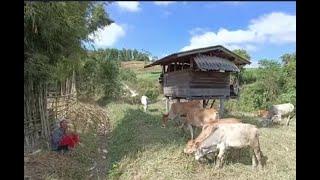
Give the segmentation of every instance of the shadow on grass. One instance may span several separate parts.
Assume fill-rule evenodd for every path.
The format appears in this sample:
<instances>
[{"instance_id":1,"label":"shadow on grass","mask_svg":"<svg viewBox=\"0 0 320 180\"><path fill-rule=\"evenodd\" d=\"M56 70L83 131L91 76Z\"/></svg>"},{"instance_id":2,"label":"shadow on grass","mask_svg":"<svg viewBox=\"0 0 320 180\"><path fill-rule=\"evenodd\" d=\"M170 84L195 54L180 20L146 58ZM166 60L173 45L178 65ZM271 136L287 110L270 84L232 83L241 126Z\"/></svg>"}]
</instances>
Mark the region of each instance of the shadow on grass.
<instances>
[{"instance_id":1,"label":"shadow on grass","mask_svg":"<svg viewBox=\"0 0 320 180\"><path fill-rule=\"evenodd\" d=\"M161 74L161 71L156 71L154 72L150 72L150 74Z\"/></svg>"},{"instance_id":2,"label":"shadow on grass","mask_svg":"<svg viewBox=\"0 0 320 180\"><path fill-rule=\"evenodd\" d=\"M249 147L245 147L247 148L235 149L228 149L225 154L225 157L224 166L232 165L233 164L238 163L246 165L252 166L252 160L253 150ZM203 163L208 164L215 164L216 162L218 152L214 153L216 154L210 154L212 155L210 156L215 155L215 158L210 157L212 158L206 157ZM261 162L263 166L265 166L268 159L269 158L262 153Z\"/></svg>"},{"instance_id":3,"label":"shadow on grass","mask_svg":"<svg viewBox=\"0 0 320 180\"><path fill-rule=\"evenodd\" d=\"M241 120L241 122L251 124L257 126L258 128L262 128L263 127L261 122L260 122L258 117L252 117L240 115L231 115L227 114L226 113L225 118L236 118Z\"/></svg>"},{"instance_id":4,"label":"shadow on grass","mask_svg":"<svg viewBox=\"0 0 320 180\"><path fill-rule=\"evenodd\" d=\"M108 104L117 100L113 98L103 97L102 97L100 98L95 102L101 107L104 107Z\"/></svg>"},{"instance_id":5,"label":"shadow on grass","mask_svg":"<svg viewBox=\"0 0 320 180\"><path fill-rule=\"evenodd\" d=\"M154 112L158 112L160 110L156 109L150 109L147 111Z\"/></svg>"},{"instance_id":6,"label":"shadow on grass","mask_svg":"<svg viewBox=\"0 0 320 180\"><path fill-rule=\"evenodd\" d=\"M141 104L140 99L140 97L118 97L117 99L115 98L111 98L103 97L99 99L96 102L99 106L104 107L107 105L112 102L120 102L129 104L133 105L137 104Z\"/></svg>"},{"instance_id":7,"label":"shadow on grass","mask_svg":"<svg viewBox=\"0 0 320 180\"><path fill-rule=\"evenodd\" d=\"M189 131L186 132L182 130L175 128L172 121L169 121L168 128L161 128L161 114L153 114L154 109L149 109L146 114L142 109L129 109L124 112L124 117L115 123L115 127L109 135L110 137L108 144L108 155L107 168L112 177L119 177L124 171L126 165L122 164L120 169L118 162L125 158L136 159L139 154L149 148L156 147L164 148L171 145L185 146L187 141L190 137ZM226 163L229 164L239 163L247 165L251 165L252 161L251 160L252 154L251 149L245 149L240 150L240 157L237 149L229 149L226 159ZM195 129L195 137L200 133L199 129ZM252 122L243 120L244 122L253 124ZM193 154L190 158L194 158Z\"/></svg>"},{"instance_id":8,"label":"shadow on grass","mask_svg":"<svg viewBox=\"0 0 320 180\"><path fill-rule=\"evenodd\" d=\"M108 158L108 171L113 170L111 169L117 167L117 162L126 157L134 159L136 158L137 153L141 152L150 147L159 145L162 147L172 144L181 145L186 143L186 140L182 134L182 132L175 128L171 125L167 128L161 128L161 115L153 115L148 113L144 113L142 109L129 109L125 111L124 117L116 124L115 129L109 134L110 138L108 145L109 149Z\"/></svg>"}]
</instances>

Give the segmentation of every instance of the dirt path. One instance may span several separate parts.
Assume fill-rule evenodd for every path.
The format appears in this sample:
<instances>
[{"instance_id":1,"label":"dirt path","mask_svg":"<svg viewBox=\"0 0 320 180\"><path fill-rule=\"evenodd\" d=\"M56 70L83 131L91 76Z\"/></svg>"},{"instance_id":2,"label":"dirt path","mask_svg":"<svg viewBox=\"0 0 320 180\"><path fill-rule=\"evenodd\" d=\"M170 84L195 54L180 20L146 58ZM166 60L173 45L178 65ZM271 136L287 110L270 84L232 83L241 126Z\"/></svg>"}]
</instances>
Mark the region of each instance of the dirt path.
<instances>
[{"instance_id":1,"label":"dirt path","mask_svg":"<svg viewBox=\"0 0 320 180\"><path fill-rule=\"evenodd\" d=\"M130 88L127 84L123 83L125 89L129 90L131 94L131 97L134 97L138 95L138 93L134 90Z\"/></svg>"}]
</instances>

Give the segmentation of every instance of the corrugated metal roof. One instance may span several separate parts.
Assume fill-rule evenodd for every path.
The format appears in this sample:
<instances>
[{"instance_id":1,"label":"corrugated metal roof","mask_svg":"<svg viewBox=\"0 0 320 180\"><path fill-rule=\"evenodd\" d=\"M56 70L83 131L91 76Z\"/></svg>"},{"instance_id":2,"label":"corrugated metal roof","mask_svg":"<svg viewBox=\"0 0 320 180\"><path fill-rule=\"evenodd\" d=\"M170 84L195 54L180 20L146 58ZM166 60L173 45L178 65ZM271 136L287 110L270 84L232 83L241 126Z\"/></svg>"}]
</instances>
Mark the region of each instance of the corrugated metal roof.
<instances>
[{"instance_id":1,"label":"corrugated metal roof","mask_svg":"<svg viewBox=\"0 0 320 180\"><path fill-rule=\"evenodd\" d=\"M214 56L207 56L199 55L201 56L196 56L194 59L196 63L198 66L198 68L204 71L211 70L220 70L236 72L240 72L239 68L233 63L232 62L222 58Z\"/></svg>"},{"instance_id":2,"label":"corrugated metal roof","mask_svg":"<svg viewBox=\"0 0 320 180\"><path fill-rule=\"evenodd\" d=\"M195 55L201 53L220 51L224 54L229 56L235 58L235 63L237 64L244 65L252 63L248 60L240 56L226 48L220 45L216 45L218 46L213 46L202 48L195 49L181 52L175 53L162 58L148 65L144 66L144 68L145 68L157 65L164 65L169 64L173 62L176 62L183 57L191 55Z\"/></svg>"}]
</instances>

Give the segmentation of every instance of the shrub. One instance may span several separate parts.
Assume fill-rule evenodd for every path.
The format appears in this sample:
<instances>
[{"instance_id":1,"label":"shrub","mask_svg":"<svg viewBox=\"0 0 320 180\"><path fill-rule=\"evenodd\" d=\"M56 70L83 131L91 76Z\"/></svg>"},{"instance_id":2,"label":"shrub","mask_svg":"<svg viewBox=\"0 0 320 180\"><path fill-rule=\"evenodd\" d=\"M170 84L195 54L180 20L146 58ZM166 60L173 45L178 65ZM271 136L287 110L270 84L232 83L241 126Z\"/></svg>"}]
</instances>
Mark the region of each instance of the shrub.
<instances>
[{"instance_id":1,"label":"shrub","mask_svg":"<svg viewBox=\"0 0 320 180\"><path fill-rule=\"evenodd\" d=\"M135 82L133 83L137 82L137 76L135 72L129 69L120 69L120 79L124 81L126 81Z\"/></svg>"}]
</instances>

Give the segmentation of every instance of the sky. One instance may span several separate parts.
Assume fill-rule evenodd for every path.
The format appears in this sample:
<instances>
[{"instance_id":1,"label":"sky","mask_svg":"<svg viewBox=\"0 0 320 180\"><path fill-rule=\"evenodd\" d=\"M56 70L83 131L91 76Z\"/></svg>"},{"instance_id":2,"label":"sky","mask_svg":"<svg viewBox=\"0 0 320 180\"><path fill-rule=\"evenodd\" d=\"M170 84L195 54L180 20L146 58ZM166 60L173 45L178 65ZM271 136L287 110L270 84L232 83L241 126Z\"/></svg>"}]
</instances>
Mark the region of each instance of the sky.
<instances>
[{"instance_id":1,"label":"sky","mask_svg":"<svg viewBox=\"0 0 320 180\"><path fill-rule=\"evenodd\" d=\"M109 3L105 8L110 18L116 22L102 29L98 30L95 34L90 36L94 39L94 44L95 48L106 48L131 49L144 50L159 58L178 52L198 48L217 45L221 45L231 50L238 49L245 49L250 54L252 64L248 67L256 67L259 60L266 59L270 59L280 61L280 56L286 53L293 53L296 49L296 2L277 2L273 1L267 2L223 2L205 1L201 2L183 1L176 2L172 1L164 1L160 2L152 1L127 1Z\"/></svg>"}]
</instances>

